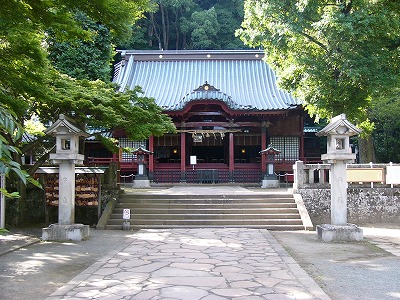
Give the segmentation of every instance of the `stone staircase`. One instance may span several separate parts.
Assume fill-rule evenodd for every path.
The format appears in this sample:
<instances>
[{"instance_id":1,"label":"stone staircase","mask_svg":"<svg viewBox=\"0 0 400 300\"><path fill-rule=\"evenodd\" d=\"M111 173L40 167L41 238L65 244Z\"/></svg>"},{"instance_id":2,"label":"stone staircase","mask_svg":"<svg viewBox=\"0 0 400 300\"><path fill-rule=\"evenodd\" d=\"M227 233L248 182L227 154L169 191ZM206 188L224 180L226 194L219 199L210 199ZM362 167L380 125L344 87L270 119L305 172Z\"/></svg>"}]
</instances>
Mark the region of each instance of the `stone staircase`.
<instances>
[{"instance_id":1,"label":"stone staircase","mask_svg":"<svg viewBox=\"0 0 400 300\"><path fill-rule=\"evenodd\" d=\"M175 195L138 194L122 193L114 207L106 225L105 229L123 229L123 209L130 209L130 229L158 228L235 227L262 228L272 230L298 230L311 229L304 222L293 194L283 193L278 193L258 195Z\"/></svg>"}]
</instances>

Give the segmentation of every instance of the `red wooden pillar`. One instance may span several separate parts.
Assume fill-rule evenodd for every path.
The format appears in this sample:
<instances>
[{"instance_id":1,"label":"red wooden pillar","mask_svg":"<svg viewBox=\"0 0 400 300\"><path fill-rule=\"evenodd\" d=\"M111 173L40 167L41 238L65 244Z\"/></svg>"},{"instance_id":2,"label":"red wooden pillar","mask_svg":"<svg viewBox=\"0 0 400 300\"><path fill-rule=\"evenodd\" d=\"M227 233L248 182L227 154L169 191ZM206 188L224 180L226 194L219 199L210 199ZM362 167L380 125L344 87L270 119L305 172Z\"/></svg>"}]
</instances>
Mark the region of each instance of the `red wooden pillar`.
<instances>
[{"instance_id":1,"label":"red wooden pillar","mask_svg":"<svg viewBox=\"0 0 400 300\"><path fill-rule=\"evenodd\" d=\"M149 171L151 174L154 170L154 155L149 155ZM149 151L153 152L154 154L154 136L150 136L149 139Z\"/></svg>"},{"instance_id":2,"label":"red wooden pillar","mask_svg":"<svg viewBox=\"0 0 400 300\"><path fill-rule=\"evenodd\" d=\"M265 150L267 147L267 131L266 127L262 126L261 129L261 150ZM266 173L266 155L261 155L261 170L263 174Z\"/></svg>"},{"instance_id":3,"label":"red wooden pillar","mask_svg":"<svg viewBox=\"0 0 400 300\"><path fill-rule=\"evenodd\" d=\"M234 136L232 132L230 132L229 135L229 171L232 173L234 170Z\"/></svg>"},{"instance_id":4,"label":"red wooden pillar","mask_svg":"<svg viewBox=\"0 0 400 300\"><path fill-rule=\"evenodd\" d=\"M300 148L299 159L301 160L305 160L304 155L305 155L304 150L304 116L302 113L299 117L300 121L299 123L300 141Z\"/></svg>"},{"instance_id":5,"label":"red wooden pillar","mask_svg":"<svg viewBox=\"0 0 400 300\"><path fill-rule=\"evenodd\" d=\"M181 132L181 151L181 171L185 171L186 167L186 134L185 132Z\"/></svg>"}]
</instances>

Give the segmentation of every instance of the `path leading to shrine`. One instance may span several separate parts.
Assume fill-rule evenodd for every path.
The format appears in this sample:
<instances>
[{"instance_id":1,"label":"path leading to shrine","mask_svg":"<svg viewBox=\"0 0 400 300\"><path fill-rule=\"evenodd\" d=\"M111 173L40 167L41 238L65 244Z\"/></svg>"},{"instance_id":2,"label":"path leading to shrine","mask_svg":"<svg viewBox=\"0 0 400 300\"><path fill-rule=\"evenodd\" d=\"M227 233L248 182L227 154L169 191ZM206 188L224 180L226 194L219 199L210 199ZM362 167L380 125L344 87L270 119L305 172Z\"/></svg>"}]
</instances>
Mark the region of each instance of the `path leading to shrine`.
<instances>
[{"instance_id":1,"label":"path leading to shrine","mask_svg":"<svg viewBox=\"0 0 400 300\"><path fill-rule=\"evenodd\" d=\"M325 243L318 240L315 231L268 231L264 229L232 228L180 229L158 229L134 231L116 231L92 230L90 240L66 243L42 242L34 235L40 236L41 231L22 231L0 237L0 299L131 299L247 299L331 299L335 300L370 299L394 300L400 298L399 278L400 260L400 228L394 224L372 224L363 228L365 241L358 243Z\"/></svg>"}]
</instances>

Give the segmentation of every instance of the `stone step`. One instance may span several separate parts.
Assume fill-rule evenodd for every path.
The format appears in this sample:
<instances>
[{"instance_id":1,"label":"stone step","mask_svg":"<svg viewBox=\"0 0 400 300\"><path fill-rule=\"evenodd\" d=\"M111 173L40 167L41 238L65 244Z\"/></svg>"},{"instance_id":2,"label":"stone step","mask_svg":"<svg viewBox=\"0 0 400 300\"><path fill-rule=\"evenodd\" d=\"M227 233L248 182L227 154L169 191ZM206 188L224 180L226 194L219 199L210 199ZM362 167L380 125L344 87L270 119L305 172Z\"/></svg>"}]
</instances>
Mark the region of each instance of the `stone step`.
<instances>
[{"instance_id":1,"label":"stone step","mask_svg":"<svg viewBox=\"0 0 400 300\"><path fill-rule=\"evenodd\" d=\"M222 228L220 227L227 228L254 228L272 230L304 230L304 224L298 224L297 225L291 224L251 224L248 223L244 224L235 224L231 225L227 224L222 225L202 224L172 224L174 225L168 224L156 224L136 225L132 225L128 228L132 230L147 229L158 229L181 228ZM124 226L120 225L107 225L105 229L112 230L122 230Z\"/></svg>"},{"instance_id":2,"label":"stone step","mask_svg":"<svg viewBox=\"0 0 400 300\"><path fill-rule=\"evenodd\" d=\"M212 214L208 213L188 213L183 214L131 214L130 222L135 222L135 220L179 220L205 220L203 221L218 219L225 220L223 219L244 220L252 220L282 219L280 220L288 219L295 220L300 219L300 215L295 213L289 214L258 214L254 213L252 214L244 213L240 214L224 213L216 213ZM122 219L122 215L112 214L110 220L109 224L113 224L115 222L119 223L123 221Z\"/></svg>"},{"instance_id":3,"label":"stone step","mask_svg":"<svg viewBox=\"0 0 400 300\"><path fill-rule=\"evenodd\" d=\"M215 204L193 203L183 203L157 204L153 203L143 204L123 203L117 203L115 207L117 209L132 209L130 210L139 209L149 208L162 209L180 209L194 210L217 209L234 209L234 208L238 209L253 208L251 209L274 208L297 208L296 203L249 203L248 204L242 203L224 203L220 204L214 203Z\"/></svg>"},{"instance_id":4,"label":"stone step","mask_svg":"<svg viewBox=\"0 0 400 300\"><path fill-rule=\"evenodd\" d=\"M245 213L248 214L298 214L298 209L294 207L284 208L280 207L276 208L249 208L245 207L237 208L229 208L223 207L221 208L213 208L198 210L199 212L197 213L208 214L241 214ZM131 215L144 214L188 214L188 212L196 212L197 210L189 210L185 208L166 208L164 209L156 207L151 208L147 207L145 208L137 208L131 209ZM123 208L118 208L113 211L112 217L120 218L123 214Z\"/></svg>"},{"instance_id":5,"label":"stone step","mask_svg":"<svg viewBox=\"0 0 400 300\"><path fill-rule=\"evenodd\" d=\"M294 200L293 197L276 198L256 197L233 197L215 198L211 198L207 196L201 196L193 197L185 199L186 198L165 197L161 197L155 198L134 198L124 197L119 199L118 203L181 203L190 203L194 202L199 203L234 203L238 202L249 203L256 203L260 202L267 203L278 203L291 202Z\"/></svg>"},{"instance_id":6,"label":"stone step","mask_svg":"<svg viewBox=\"0 0 400 300\"><path fill-rule=\"evenodd\" d=\"M203 195L196 194L192 195L188 194L168 195L156 194L139 194L121 193L119 196L120 200L123 201L123 199L130 199L149 200L153 199L156 200L161 198L170 199L181 199L185 200L194 199L201 199L205 198L210 199L243 199L247 198L252 199L250 198L257 199L283 199L287 198L292 199L294 195L286 193L262 194L247 195L235 194L224 195L208 194L201 194Z\"/></svg>"},{"instance_id":7,"label":"stone step","mask_svg":"<svg viewBox=\"0 0 400 300\"><path fill-rule=\"evenodd\" d=\"M275 230L302 230L304 227L293 195L286 194L256 195L188 195L122 194L112 213L108 222L107 229L122 229L124 221L122 217L124 209L131 209L131 217L129 221L131 229L152 228L180 228L213 227L237 227L260 228Z\"/></svg>"}]
</instances>

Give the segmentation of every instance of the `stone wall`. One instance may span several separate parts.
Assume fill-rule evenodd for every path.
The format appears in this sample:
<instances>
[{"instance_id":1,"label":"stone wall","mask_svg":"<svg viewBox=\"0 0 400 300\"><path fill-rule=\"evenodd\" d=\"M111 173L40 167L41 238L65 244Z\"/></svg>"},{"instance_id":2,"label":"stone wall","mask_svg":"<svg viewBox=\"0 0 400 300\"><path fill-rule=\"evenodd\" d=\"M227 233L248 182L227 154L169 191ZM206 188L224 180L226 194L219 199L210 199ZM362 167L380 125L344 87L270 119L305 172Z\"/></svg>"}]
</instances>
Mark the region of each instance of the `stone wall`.
<instances>
[{"instance_id":1,"label":"stone wall","mask_svg":"<svg viewBox=\"0 0 400 300\"><path fill-rule=\"evenodd\" d=\"M354 188L352 187L348 189L348 222L359 225L369 223L400 223L400 188ZM314 226L321 224L330 223L330 189L299 189L298 193L302 195L304 202Z\"/></svg>"}]
</instances>

